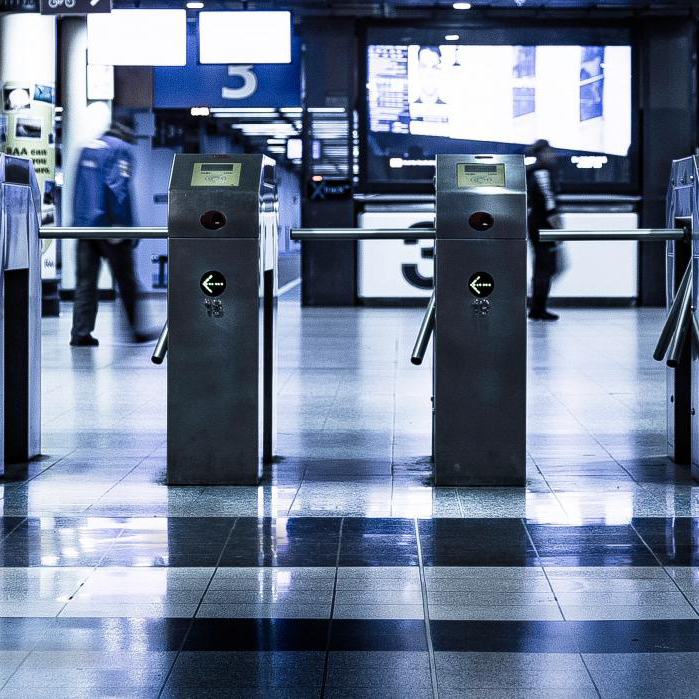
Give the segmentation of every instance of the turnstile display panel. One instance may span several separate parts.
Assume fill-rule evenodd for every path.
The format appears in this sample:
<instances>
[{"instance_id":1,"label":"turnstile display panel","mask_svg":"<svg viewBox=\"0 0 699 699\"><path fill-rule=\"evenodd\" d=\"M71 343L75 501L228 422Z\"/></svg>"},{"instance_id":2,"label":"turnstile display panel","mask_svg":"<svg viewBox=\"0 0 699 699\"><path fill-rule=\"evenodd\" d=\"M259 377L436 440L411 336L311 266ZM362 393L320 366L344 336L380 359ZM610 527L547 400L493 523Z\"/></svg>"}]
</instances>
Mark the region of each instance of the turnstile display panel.
<instances>
[{"instance_id":1,"label":"turnstile display panel","mask_svg":"<svg viewBox=\"0 0 699 699\"><path fill-rule=\"evenodd\" d=\"M493 164L463 163L457 163L457 187L462 188L468 188L484 186L505 187L505 165L501 163Z\"/></svg>"},{"instance_id":2,"label":"turnstile display panel","mask_svg":"<svg viewBox=\"0 0 699 699\"><path fill-rule=\"evenodd\" d=\"M241 171L241 163L195 163L192 171L191 186L208 187L239 187Z\"/></svg>"}]
</instances>

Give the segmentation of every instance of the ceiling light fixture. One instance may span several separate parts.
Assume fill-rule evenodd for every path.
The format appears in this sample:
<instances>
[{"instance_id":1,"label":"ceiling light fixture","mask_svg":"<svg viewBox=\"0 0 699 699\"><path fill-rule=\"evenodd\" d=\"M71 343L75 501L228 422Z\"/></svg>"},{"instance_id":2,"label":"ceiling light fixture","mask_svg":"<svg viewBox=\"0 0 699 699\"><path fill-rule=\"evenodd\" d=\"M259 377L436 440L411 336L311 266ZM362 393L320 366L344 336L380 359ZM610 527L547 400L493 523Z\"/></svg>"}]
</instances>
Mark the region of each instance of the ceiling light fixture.
<instances>
[{"instance_id":1,"label":"ceiling light fixture","mask_svg":"<svg viewBox=\"0 0 699 699\"><path fill-rule=\"evenodd\" d=\"M472 8L472 4L468 2L454 2L453 5L453 9L458 10L468 10Z\"/></svg>"}]
</instances>

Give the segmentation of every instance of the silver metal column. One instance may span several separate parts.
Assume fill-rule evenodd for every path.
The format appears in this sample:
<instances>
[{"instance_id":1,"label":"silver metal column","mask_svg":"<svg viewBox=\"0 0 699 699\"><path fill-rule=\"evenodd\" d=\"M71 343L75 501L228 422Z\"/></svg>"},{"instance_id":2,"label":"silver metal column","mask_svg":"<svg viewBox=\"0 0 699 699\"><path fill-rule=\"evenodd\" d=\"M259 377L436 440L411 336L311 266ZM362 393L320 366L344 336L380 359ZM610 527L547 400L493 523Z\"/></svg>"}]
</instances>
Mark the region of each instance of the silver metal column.
<instances>
[{"instance_id":1,"label":"silver metal column","mask_svg":"<svg viewBox=\"0 0 699 699\"><path fill-rule=\"evenodd\" d=\"M526 479L526 177L522 156L437 156L436 205L434 375L434 484L441 486L524 486Z\"/></svg>"},{"instance_id":2,"label":"silver metal column","mask_svg":"<svg viewBox=\"0 0 699 699\"><path fill-rule=\"evenodd\" d=\"M4 382L2 423L4 427L4 463L23 463L38 455L41 448L41 386L40 382L41 352L41 282L40 249L38 234L41 209L41 197L32 165L29 160L0 154L0 236L3 254L2 314L4 366L2 370Z\"/></svg>"},{"instance_id":3,"label":"silver metal column","mask_svg":"<svg viewBox=\"0 0 699 699\"><path fill-rule=\"evenodd\" d=\"M699 213L697 209L697 184L699 175L698 160L696 156L673 161L667 195L666 218L668 227L685 228L688 233L682 241L669 241L666 248L666 302L669 310L677 294L681 292L680 282L686 271L689 275L690 305L691 320L696 321L697 297L698 290L695 281L699 272L698 248L695 237L699 234ZM682 338L678 363L675 367L667 369L667 392L668 454L676 463L690 464L693 476L699 479L699 424L695 413L699 406L699 359L690 333Z\"/></svg>"},{"instance_id":4,"label":"silver metal column","mask_svg":"<svg viewBox=\"0 0 699 699\"><path fill-rule=\"evenodd\" d=\"M277 197L273 161L261 155L176 155L171 176L169 207L168 370L168 484L258 484L264 459L273 456L274 406L274 325L276 286Z\"/></svg>"}]
</instances>

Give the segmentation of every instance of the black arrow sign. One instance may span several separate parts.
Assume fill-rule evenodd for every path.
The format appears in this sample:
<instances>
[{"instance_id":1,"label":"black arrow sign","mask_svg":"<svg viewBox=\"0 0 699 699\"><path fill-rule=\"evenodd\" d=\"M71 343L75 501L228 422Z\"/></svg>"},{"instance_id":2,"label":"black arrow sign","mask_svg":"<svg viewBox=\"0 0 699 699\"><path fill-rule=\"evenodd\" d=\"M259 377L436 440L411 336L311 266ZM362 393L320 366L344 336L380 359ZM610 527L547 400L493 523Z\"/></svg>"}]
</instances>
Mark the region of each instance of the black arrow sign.
<instances>
[{"instance_id":1,"label":"black arrow sign","mask_svg":"<svg viewBox=\"0 0 699 699\"><path fill-rule=\"evenodd\" d=\"M201 277L200 284L201 290L208 296L219 296L225 291L226 285L226 280L223 274L215 270L210 270Z\"/></svg>"},{"instance_id":2,"label":"black arrow sign","mask_svg":"<svg viewBox=\"0 0 699 699\"><path fill-rule=\"evenodd\" d=\"M486 272L476 272L469 277L468 287L472 294L477 297L482 298L489 296L494 291L494 281L492 276Z\"/></svg>"}]
</instances>

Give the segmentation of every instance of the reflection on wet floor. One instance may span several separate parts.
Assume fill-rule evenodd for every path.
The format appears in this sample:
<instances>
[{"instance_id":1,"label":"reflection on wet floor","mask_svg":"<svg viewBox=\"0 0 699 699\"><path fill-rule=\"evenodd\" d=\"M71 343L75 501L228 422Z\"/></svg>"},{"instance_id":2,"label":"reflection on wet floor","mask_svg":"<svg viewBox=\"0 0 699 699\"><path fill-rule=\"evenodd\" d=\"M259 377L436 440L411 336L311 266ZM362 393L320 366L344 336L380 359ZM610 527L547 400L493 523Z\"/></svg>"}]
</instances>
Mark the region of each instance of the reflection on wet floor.
<instances>
[{"instance_id":1,"label":"reflection on wet floor","mask_svg":"<svg viewBox=\"0 0 699 699\"><path fill-rule=\"evenodd\" d=\"M295 300L280 303L279 458L259 487L165 487L165 372L148 361L151 349L122 342L114 304L105 304L98 317L99 349L69 349L69 306L60 319L44 319L43 458L11 472L0 488L0 696L17 697L449 697L693 697L699 652L699 491L687 472L665 459L665 371L650 358L662 310L566 310L557 325L530 324L527 488L432 488L430 476L430 362L417 369L408 361L421 309L301 309ZM153 316L163 316L164 304L152 303Z\"/></svg>"}]
</instances>

